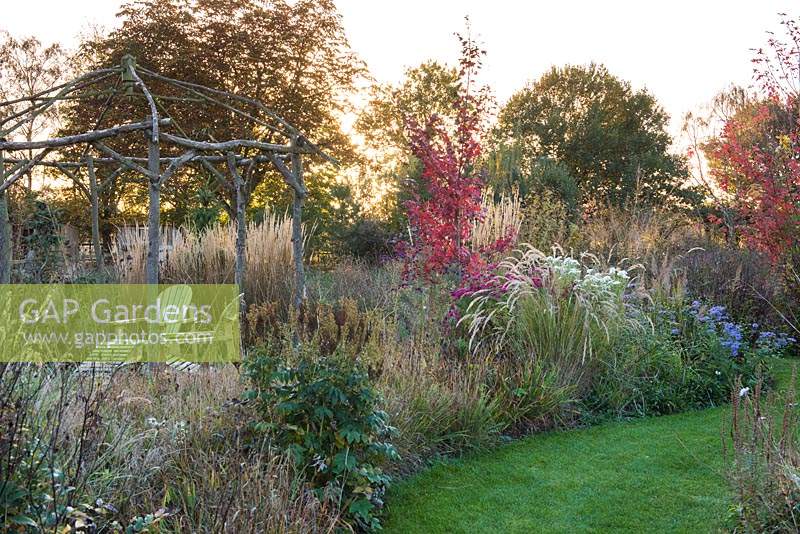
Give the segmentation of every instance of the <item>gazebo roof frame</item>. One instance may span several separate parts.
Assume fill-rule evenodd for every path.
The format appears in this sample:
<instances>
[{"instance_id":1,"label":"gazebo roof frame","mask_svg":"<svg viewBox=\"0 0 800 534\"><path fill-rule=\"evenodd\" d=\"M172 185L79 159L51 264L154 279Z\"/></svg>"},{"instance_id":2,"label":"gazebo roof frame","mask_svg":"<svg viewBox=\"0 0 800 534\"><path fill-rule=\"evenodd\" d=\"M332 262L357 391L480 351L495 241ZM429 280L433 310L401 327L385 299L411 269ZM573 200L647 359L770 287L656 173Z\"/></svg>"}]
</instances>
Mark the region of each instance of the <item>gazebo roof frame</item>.
<instances>
[{"instance_id":1,"label":"gazebo roof frame","mask_svg":"<svg viewBox=\"0 0 800 534\"><path fill-rule=\"evenodd\" d=\"M258 100L227 91L169 77L137 65L133 56L125 55L118 66L91 71L74 79L27 97L0 103L0 113L21 102L31 102L26 108L11 113L0 121L0 254L0 282L7 283L10 279L10 249L6 195L7 189L36 166L58 169L73 180L93 202L93 234L96 232L97 190L103 186L96 183L95 167L99 165L117 165L114 175L130 169L148 178L150 202L148 222L148 283L158 283L158 259L160 195L161 185L181 167L193 163L202 165L225 188L235 194L238 227L236 281L242 286L244 270L244 210L249 199L249 180L257 164L269 162L276 168L293 191L293 233L296 279L295 305L299 306L304 296L304 284L301 218L303 202L308 192L303 180L302 155L315 155L336 165L336 161L311 142L296 128ZM217 106L284 139L285 143L265 142L260 139L194 139L188 136L159 103L164 100L176 100L207 106ZM71 100L95 98L99 96L107 98L93 129L79 134L33 141L7 141L7 137L58 103ZM147 108L146 120L99 128L114 99L121 97L144 98ZM146 133L148 152L147 157L120 154L103 142L132 132ZM52 152L75 146L84 146L83 155L76 161L47 159ZM178 91L182 96L152 94L145 80L156 81ZM172 146L184 151L180 156L161 157L160 145ZM116 81L111 89L87 92L102 82L112 80L116 75ZM85 168L89 176L89 188L81 183L74 172ZM5 152L40 151L26 157L4 158ZM229 174L228 178L213 164L224 163ZM173 126L180 135L163 131ZM92 235L97 247L99 240L97 235Z\"/></svg>"}]
</instances>

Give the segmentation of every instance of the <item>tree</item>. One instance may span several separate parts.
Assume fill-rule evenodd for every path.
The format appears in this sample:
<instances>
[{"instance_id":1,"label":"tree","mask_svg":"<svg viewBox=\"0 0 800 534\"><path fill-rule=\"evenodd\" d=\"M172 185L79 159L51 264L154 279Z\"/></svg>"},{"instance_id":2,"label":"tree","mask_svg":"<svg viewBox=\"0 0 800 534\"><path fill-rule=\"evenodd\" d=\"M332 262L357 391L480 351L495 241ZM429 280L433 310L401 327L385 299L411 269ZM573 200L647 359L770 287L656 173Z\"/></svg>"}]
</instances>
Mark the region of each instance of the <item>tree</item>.
<instances>
[{"instance_id":1,"label":"tree","mask_svg":"<svg viewBox=\"0 0 800 534\"><path fill-rule=\"evenodd\" d=\"M404 204L418 187L421 169L411 150L411 140L408 125L410 119L419 124L425 124L431 116L436 115L451 126L455 119L453 105L458 96L459 82L458 69L433 61L426 61L416 67L407 69L401 82L397 84L376 84L371 88L369 101L359 114L354 126L355 131L363 137L367 163L361 169L362 175L370 176L374 196L380 197L380 204L373 209L381 218L389 221L389 226L398 231L407 224Z\"/></svg>"},{"instance_id":2,"label":"tree","mask_svg":"<svg viewBox=\"0 0 800 534\"><path fill-rule=\"evenodd\" d=\"M0 32L0 101L18 100L18 104L5 108L10 114L19 112L33 103L32 99L36 94L57 84L64 74L66 54L58 42L45 47L36 37L16 38L5 32ZM31 114L30 119L21 127L17 136L26 141L30 141L45 130L52 128L56 113L54 107L40 114ZM32 173L28 173L28 189L32 190ZM26 157L33 157L30 152Z\"/></svg>"},{"instance_id":3,"label":"tree","mask_svg":"<svg viewBox=\"0 0 800 534\"><path fill-rule=\"evenodd\" d=\"M329 0L270 1L237 0L142 0L124 4L119 12L120 26L109 34L93 36L81 44L78 57L83 70L119 63L125 54L133 55L141 66L173 78L233 92L262 101L330 154L345 164L354 158L355 153L348 138L341 130L338 117L347 109L345 94L352 90L356 79L364 73L363 65L350 49L335 5ZM272 134L227 109L171 99L169 88L152 83L161 113L173 119L174 129L199 139L214 137L218 140L255 137L271 142ZM211 174L195 167L181 169L164 188L165 221L182 224L201 200L193 194L199 188L213 182ZM125 172L107 194L110 217L123 205L131 206L128 216L141 216L141 210L135 207L146 205L146 189L135 175ZM91 130L105 104L105 97L77 101L66 114L65 131ZM268 163L253 172L249 189L273 187L270 197L285 196L285 185ZM148 112L141 100L117 98L103 114L107 122ZM234 215L234 192L215 186L215 194L230 217ZM304 174L311 187L326 165L310 162ZM145 153L144 140L139 138L136 146L112 146L117 152L128 154ZM219 172L228 173L224 165L220 163Z\"/></svg>"},{"instance_id":4,"label":"tree","mask_svg":"<svg viewBox=\"0 0 800 534\"><path fill-rule=\"evenodd\" d=\"M781 23L788 39L784 42L774 36L769 38L767 48L757 49L754 61L754 77L761 91L760 98L746 101L725 122L721 134L706 145L712 175L738 214L736 226L748 244L767 253L777 262L792 259L800 243L800 26L785 15Z\"/></svg>"},{"instance_id":5,"label":"tree","mask_svg":"<svg viewBox=\"0 0 800 534\"><path fill-rule=\"evenodd\" d=\"M717 94L710 103L693 112L689 112L684 115L681 131L683 139L687 146L687 157L692 164L691 169L691 176L696 188L704 193L707 201L700 208L700 215L706 219L710 217L720 223L730 245L735 245L737 237L736 226L737 211L731 206L730 196L715 183L708 169L712 169L717 163L712 156L711 146L717 142L720 128L744 108L752 106L755 100L750 92L741 87L733 85Z\"/></svg>"},{"instance_id":6,"label":"tree","mask_svg":"<svg viewBox=\"0 0 800 534\"><path fill-rule=\"evenodd\" d=\"M369 102L359 115L355 125L356 132L362 134L367 145L385 150L392 150L409 155L411 141L407 127L409 118L419 124L423 124L434 114L453 122L454 118L453 102L457 99L460 81L457 69L443 65L435 61L427 61L414 68L407 69L401 84L378 84L372 88Z\"/></svg>"},{"instance_id":7,"label":"tree","mask_svg":"<svg viewBox=\"0 0 800 534\"><path fill-rule=\"evenodd\" d=\"M454 121L451 129L441 116L434 114L424 123L417 122L413 116L407 120L411 152L422 164L421 189L416 192L413 199L406 202L412 239L405 246L407 274L428 278L453 271L462 283L466 277L479 276L485 265L483 256L471 250L467 243L474 221L482 216L481 200L484 177L478 165L482 147L481 140L487 107L490 101L488 89L473 87L484 51L479 48L470 37L458 36L461 44L461 54L457 97L452 105Z\"/></svg>"},{"instance_id":8,"label":"tree","mask_svg":"<svg viewBox=\"0 0 800 534\"><path fill-rule=\"evenodd\" d=\"M581 204L595 203L621 206L636 195L637 201L652 203L684 203L692 196L681 187L688 174L684 158L669 153L671 139L667 131L668 116L646 90L634 91L629 84L610 74L604 66L591 63L587 66L554 67L537 81L514 94L500 112L496 138L501 142L519 144L521 173L529 174L539 159L545 157L564 165L578 183Z\"/></svg>"}]
</instances>

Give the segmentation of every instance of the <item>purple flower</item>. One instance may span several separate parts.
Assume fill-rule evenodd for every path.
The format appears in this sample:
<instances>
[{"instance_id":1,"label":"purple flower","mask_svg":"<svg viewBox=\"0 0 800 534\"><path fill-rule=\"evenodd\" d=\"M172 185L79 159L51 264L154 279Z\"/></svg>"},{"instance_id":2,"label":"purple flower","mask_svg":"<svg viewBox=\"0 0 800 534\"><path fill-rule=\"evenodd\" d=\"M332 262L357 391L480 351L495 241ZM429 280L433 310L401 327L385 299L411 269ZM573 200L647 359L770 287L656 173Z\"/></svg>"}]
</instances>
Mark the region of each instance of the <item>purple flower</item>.
<instances>
[{"instance_id":1,"label":"purple flower","mask_svg":"<svg viewBox=\"0 0 800 534\"><path fill-rule=\"evenodd\" d=\"M719 321L724 320L727 316L724 306L718 306L718 305L710 308L708 313L715 321Z\"/></svg>"}]
</instances>

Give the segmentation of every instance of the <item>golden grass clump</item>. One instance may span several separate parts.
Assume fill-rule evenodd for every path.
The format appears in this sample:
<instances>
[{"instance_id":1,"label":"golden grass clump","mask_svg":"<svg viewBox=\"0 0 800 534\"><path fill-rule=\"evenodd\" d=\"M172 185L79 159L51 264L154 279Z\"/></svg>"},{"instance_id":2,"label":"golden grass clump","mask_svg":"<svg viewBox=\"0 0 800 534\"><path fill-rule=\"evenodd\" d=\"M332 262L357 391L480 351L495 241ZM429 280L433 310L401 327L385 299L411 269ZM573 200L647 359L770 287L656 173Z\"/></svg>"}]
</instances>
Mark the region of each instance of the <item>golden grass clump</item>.
<instances>
[{"instance_id":1,"label":"golden grass clump","mask_svg":"<svg viewBox=\"0 0 800 534\"><path fill-rule=\"evenodd\" d=\"M199 284L222 283L233 283L234 276L236 225L218 223L201 232L188 227L165 227L162 232L162 244L160 252L160 280L165 283ZM274 214L267 214L261 223L249 222L247 229L245 288L245 298L248 303L289 302L293 284L293 270L291 232L291 220ZM112 248L112 257L119 281L123 283L144 283L147 243L145 228L137 226L120 231Z\"/></svg>"},{"instance_id":2,"label":"golden grass clump","mask_svg":"<svg viewBox=\"0 0 800 534\"><path fill-rule=\"evenodd\" d=\"M513 236L515 241L519 234L523 219L522 204L517 191L502 195L499 201L494 201L494 194L492 188L485 188L482 197L483 219L474 222L470 242L470 246L473 251L479 251L485 249L500 240Z\"/></svg>"}]
</instances>

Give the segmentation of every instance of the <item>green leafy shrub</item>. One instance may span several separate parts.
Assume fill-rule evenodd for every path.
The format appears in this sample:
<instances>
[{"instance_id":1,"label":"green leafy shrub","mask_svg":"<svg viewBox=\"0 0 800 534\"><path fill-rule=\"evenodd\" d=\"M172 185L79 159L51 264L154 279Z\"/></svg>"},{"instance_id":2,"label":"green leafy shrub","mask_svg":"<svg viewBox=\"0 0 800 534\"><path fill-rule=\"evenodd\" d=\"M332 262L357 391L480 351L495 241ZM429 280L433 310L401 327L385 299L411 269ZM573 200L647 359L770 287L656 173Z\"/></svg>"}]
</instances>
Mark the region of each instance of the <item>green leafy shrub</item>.
<instances>
[{"instance_id":1,"label":"green leafy shrub","mask_svg":"<svg viewBox=\"0 0 800 534\"><path fill-rule=\"evenodd\" d=\"M14 439L3 447L8 459L8 467L14 468L4 474L0 494L0 517L4 526L24 531L29 527L34 529L45 528L53 528L65 522L69 494L76 489L66 486L63 472L48 463L48 446L37 439L28 436L29 432L21 428Z\"/></svg>"},{"instance_id":2,"label":"green leafy shrub","mask_svg":"<svg viewBox=\"0 0 800 534\"><path fill-rule=\"evenodd\" d=\"M378 516L383 504L383 496L390 479L379 467L381 462L399 458L394 448L386 439L394 430L387 424L388 415L379 409L381 397L371 383L363 364L340 344L328 355L323 355L315 338L294 344L288 331L282 338L269 343L250 356L246 365L255 388L246 395L256 400L262 417L256 425L256 430L272 433L280 446L285 447L305 474L307 479L320 495L327 495L340 502L346 516L357 528L372 529L380 526Z\"/></svg>"},{"instance_id":3,"label":"green leafy shrub","mask_svg":"<svg viewBox=\"0 0 800 534\"><path fill-rule=\"evenodd\" d=\"M647 317L643 311L639 320L648 325L636 331L624 330L600 360L600 369L586 405L589 411L597 413L612 413L618 416L637 416L666 414L721 404L728 401L734 384L738 380L753 386L759 373L768 373L771 357L779 356L790 343L790 338L759 329L757 323L746 327L733 322L722 306L702 306L697 300L689 306L679 301L669 307L656 306Z\"/></svg>"},{"instance_id":4,"label":"green leafy shrub","mask_svg":"<svg viewBox=\"0 0 800 534\"><path fill-rule=\"evenodd\" d=\"M627 332L618 339L601 361L592 392L586 402L589 411L595 414L611 414L622 417L670 414L692 409L716 405L726 401L733 381L740 369L729 355L720 350L717 340L710 335L690 341L676 339L667 332L657 329L643 336L640 332Z\"/></svg>"},{"instance_id":5,"label":"green leafy shrub","mask_svg":"<svg viewBox=\"0 0 800 534\"><path fill-rule=\"evenodd\" d=\"M103 408L104 395L98 392L98 384L92 384L95 395L91 398L83 397L87 380L82 377L72 377L69 369L59 369L56 364L35 367L24 364L2 364L0 368L0 460L0 525L6 532L106 532L116 534L146 532L172 514L161 508L155 513L134 517L124 517L117 508L104 500L93 483L108 465L98 459L98 455L113 456L120 443L113 439L100 444L104 433L96 411ZM76 398L82 412L76 414ZM80 429L76 434L73 425Z\"/></svg>"},{"instance_id":6,"label":"green leafy shrub","mask_svg":"<svg viewBox=\"0 0 800 534\"><path fill-rule=\"evenodd\" d=\"M695 378L695 372L691 367L687 367L679 346L674 340L657 332L647 335L632 335L626 331L600 360L593 388L586 402L586 409L589 414L611 414L621 417L672 413L687 409L688 405L684 391Z\"/></svg>"},{"instance_id":7,"label":"green leafy shrub","mask_svg":"<svg viewBox=\"0 0 800 534\"><path fill-rule=\"evenodd\" d=\"M391 255L392 251L392 240L393 236L383 222L372 219L360 219L344 231L341 240L344 250L351 256L362 260L373 265L379 263L382 259Z\"/></svg>"},{"instance_id":8,"label":"green leafy shrub","mask_svg":"<svg viewBox=\"0 0 800 534\"><path fill-rule=\"evenodd\" d=\"M22 234L26 252L25 260L21 272L22 281L26 283L52 283L60 281L63 276L64 258L62 247L63 241L60 231L60 212L35 196L31 195L27 200L30 205L30 215L24 222L22 229Z\"/></svg>"},{"instance_id":9,"label":"green leafy shrub","mask_svg":"<svg viewBox=\"0 0 800 534\"><path fill-rule=\"evenodd\" d=\"M523 214L523 219L520 229L518 241L531 244L543 250L550 250L554 245L565 244L569 241L576 228L570 219L571 215L568 205L550 190L546 189L536 194L525 197L522 208Z\"/></svg>"}]
</instances>

